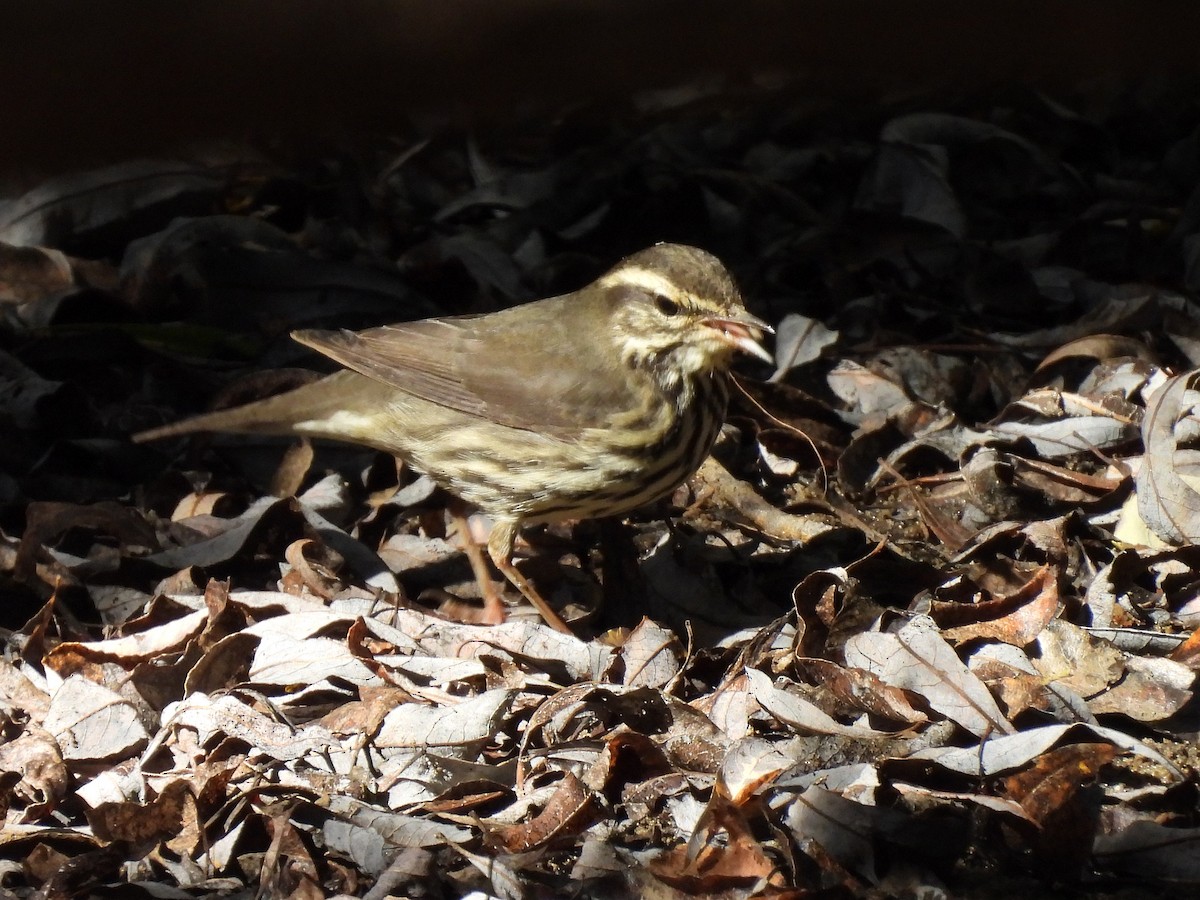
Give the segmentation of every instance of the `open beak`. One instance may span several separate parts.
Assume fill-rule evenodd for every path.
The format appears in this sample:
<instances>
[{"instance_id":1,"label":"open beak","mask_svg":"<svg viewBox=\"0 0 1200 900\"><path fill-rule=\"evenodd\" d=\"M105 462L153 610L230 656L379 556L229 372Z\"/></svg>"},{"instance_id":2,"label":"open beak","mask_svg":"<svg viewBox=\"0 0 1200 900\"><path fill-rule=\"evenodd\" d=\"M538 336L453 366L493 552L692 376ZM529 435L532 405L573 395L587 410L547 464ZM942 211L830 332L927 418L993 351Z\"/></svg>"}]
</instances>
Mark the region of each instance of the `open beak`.
<instances>
[{"instance_id":1,"label":"open beak","mask_svg":"<svg viewBox=\"0 0 1200 900\"><path fill-rule=\"evenodd\" d=\"M773 333L774 329L764 321L746 311L730 316L710 317L703 320L704 324L717 330L725 341L735 348L755 356L769 364L774 364L773 356L760 344L763 332Z\"/></svg>"}]
</instances>

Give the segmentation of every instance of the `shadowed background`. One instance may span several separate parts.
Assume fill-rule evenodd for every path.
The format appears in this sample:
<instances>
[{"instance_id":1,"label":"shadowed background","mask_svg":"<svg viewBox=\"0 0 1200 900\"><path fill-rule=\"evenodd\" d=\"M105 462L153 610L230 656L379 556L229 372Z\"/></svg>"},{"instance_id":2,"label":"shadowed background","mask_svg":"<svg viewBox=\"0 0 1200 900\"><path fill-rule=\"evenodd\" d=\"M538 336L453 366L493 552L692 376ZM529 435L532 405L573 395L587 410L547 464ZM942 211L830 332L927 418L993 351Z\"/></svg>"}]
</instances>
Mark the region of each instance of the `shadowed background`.
<instances>
[{"instance_id":1,"label":"shadowed background","mask_svg":"<svg viewBox=\"0 0 1200 900\"><path fill-rule=\"evenodd\" d=\"M655 3L537 0L511 2L303 3L279 1L248 5L30 3L6 9L0 44L0 128L0 169L17 185L58 170L171 151L197 140L270 135L283 138L388 131L406 114L443 114L484 121L576 101L615 101L640 88L666 87L714 75L743 87L752 76L787 82L804 98L823 100L881 96L912 90L954 90L1017 81L1053 90L1103 91L1118 83L1197 75L1200 64L1193 37L1200 32L1200 5L1188 3L1056 2L795 2L768 0L735 3L676 0Z\"/></svg>"}]
</instances>

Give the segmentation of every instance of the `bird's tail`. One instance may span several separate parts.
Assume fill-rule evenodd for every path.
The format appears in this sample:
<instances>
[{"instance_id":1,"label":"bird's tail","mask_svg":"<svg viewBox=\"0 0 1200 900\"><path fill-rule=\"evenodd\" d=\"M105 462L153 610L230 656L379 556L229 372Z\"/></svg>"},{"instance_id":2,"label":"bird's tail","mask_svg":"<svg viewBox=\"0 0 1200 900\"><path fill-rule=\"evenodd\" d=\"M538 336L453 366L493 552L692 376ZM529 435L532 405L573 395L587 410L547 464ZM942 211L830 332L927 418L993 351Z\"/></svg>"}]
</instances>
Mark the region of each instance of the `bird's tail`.
<instances>
[{"instance_id":1,"label":"bird's tail","mask_svg":"<svg viewBox=\"0 0 1200 900\"><path fill-rule=\"evenodd\" d=\"M240 406L211 412L137 433L130 438L139 443L205 432L225 432L282 435L296 434L354 440L352 423L346 423L347 417L354 418L347 409L359 395L376 387L375 383L354 372L344 371L292 390Z\"/></svg>"}]
</instances>

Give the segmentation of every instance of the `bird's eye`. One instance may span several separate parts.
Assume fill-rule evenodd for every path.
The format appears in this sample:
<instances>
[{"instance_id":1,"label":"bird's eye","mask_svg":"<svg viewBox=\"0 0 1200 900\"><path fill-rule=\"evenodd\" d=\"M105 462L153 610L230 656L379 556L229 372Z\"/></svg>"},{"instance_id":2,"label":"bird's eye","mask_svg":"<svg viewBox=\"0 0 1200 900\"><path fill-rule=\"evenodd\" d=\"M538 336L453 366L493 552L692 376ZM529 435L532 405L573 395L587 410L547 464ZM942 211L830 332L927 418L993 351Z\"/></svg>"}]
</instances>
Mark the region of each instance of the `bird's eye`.
<instances>
[{"instance_id":1,"label":"bird's eye","mask_svg":"<svg viewBox=\"0 0 1200 900\"><path fill-rule=\"evenodd\" d=\"M679 313L681 308L679 303L672 299L662 294L657 294L654 298L655 305L659 312L667 316L673 316Z\"/></svg>"}]
</instances>

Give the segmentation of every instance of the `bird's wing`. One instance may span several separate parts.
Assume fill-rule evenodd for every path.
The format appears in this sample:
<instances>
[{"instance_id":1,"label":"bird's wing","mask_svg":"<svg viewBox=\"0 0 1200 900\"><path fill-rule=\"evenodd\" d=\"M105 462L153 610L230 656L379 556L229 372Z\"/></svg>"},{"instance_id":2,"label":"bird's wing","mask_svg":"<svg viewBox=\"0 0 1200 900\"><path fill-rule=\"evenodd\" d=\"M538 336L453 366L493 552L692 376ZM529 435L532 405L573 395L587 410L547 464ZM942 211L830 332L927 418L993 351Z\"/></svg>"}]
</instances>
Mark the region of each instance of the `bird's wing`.
<instances>
[{"instance_id":1,"label":"bird's wing","mask_svg":"<svg viewBox=\"0 0 1200 900\"><path fill-rule=\"evenodd\" d=\"M556 298L489 315L437 318L380 327L359 332L297 331L293 337L353 370L422 399L512 427L555 433L568 438L583 428L608 426L611 415L637 406L628 372L615 357L606 335L597 332L599 322L577 315L565 298Z\"/></svg>"}]
</instances>

